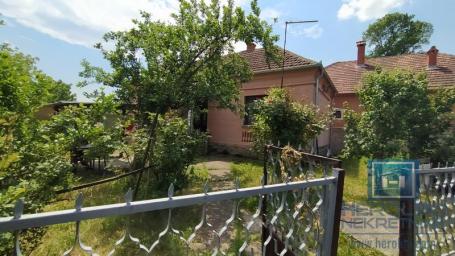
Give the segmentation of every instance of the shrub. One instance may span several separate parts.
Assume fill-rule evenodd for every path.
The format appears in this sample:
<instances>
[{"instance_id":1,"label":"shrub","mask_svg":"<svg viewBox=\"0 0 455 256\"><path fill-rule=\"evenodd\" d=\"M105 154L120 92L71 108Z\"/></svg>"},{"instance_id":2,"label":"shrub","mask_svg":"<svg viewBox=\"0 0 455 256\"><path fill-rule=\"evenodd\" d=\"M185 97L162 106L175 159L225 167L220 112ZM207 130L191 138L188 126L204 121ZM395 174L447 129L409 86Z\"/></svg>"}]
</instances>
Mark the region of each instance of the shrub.
<instances>
[{"instance_id":1,"label":"shrub","mask_svg":"<svg viewBox=\"0 0 455 256\"><path fill-rule=\"evenodd\" d=\"M425 74L400 70L384 71L379 69L369 73L363 78L363 85L358 92L359 99L363 109L362 113L358 114L348 111L346 117L347 124L346 128L344 156L371 156L375 158L420 158L432 156L431 152L438 151L438 144L436 138L440 138L449 128L453 115L449 114L455 101L455 90L442 90L433 96L428 88L428 83Z\"/></svg>"},{"instance_id":2,"label":"shrub","mask_svg":"<svg viewBox=\"0 0 455 256\"><path fill-rule=\"evenodd\" d=\"M326 124L326 115L322 114L313 106L303 104L291 101L289 94L285 89L274 88L268 91L268 95L263 99L256 102L253 108L254 122L252 128L253 136L254 140L253 145L255 151L259 153L263 152L264 145L268 143L279 144L289 144L297 148L300 145L305 146L323 130Z\"/></svg>"},{"instance_id":3,"label":"shrub","mask_svg":"<svg viewBox=\"0 0 455 256\"><path fill-rule=\"evenodd\" d=\"M42 135L39 129L30 131L30 126L26 124L34 120L25 120L19 125L15 119L18 116L13 115L8 117L3 115L0 120L0 216L10 216L14 213L13 209L16 201L21 198L25 201L25 205L24 212L29 213L41 210L49 201L55 197L55 191L68 186L72 181L71 166L69 160L69 153L65 149L66 146L63 139L59 138L54 140ZM0 235L0 255L12 255L13 245L13 237L9 234L5 233ZM21 130L22 137L18 137L14 136L16 130Z\"/></svg>"},{"instance_id":4,"label":"shrub","mask_svg":"<svg viewBox=\"0 0 455 256\"><path fill-rule=\"evenodd\" d=\"M147 190L160 193L165 192L172 182L176 190L185 186L188 181L188 168L195 158L201 151L206 139L206 135L197 131L193 132L189 131L186 120L168 113L164 118L159 120L159 125L157 129L155 141L153 149L150 153L150 171L154 179L148 181L144 181L140 186L145 186ZM143 152L146 145L147 136L143 130L136 131L135 140L133 147L136 153Z\"/></svg>"}]
</instances>

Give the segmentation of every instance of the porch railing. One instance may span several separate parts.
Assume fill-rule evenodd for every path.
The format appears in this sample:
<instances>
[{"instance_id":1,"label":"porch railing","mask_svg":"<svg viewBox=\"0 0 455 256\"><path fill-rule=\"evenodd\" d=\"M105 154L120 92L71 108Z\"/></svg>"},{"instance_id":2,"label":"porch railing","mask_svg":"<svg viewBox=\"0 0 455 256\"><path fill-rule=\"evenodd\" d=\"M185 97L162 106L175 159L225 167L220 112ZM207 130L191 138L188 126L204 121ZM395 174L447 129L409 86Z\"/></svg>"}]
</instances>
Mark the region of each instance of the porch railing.
<instances>
[{"instance_id":1,"label":"porch railing","mask_svg":"<svg viewBox=\"0 0 455 256\"><path fill-rule=\"evenodd\" d=\"M241 141L243 142L247 142L249 143L253 141L253 135L249 128L242 128L242 137Z\"/></svg>"}]
</instances>

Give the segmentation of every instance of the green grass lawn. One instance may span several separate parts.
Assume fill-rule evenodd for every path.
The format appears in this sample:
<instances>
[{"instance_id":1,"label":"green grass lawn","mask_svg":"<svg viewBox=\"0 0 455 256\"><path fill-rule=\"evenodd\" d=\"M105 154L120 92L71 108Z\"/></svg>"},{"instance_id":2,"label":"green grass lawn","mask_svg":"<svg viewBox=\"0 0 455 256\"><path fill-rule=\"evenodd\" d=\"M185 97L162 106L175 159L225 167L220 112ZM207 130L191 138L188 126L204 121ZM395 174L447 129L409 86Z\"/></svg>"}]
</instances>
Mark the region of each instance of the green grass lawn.
<instances>
[{"instance_id":1,"label":"green grass lawn","mask_svg":"<svg viewBox=\"0 0 455 256\"><path fill-rule=\"evenodd\" d=\"M381 200L377 201L368 199L368 174L367 165L368 159L364 157L359 159L351 159L343 160L342 166L345 171L345 183L344 187L343 200L346 202L353 203L353 202L368 206L373 208L377 208L382 209L386 212L397 217L399 213L398 205L396 201L387 201Z\"/></svg>"},{"instance_id":2,"label":"green grass lawn","mask_svg":"<svg viewBox=\"0 0 455 256\"><path fill-rule=\"evenodd\" d=\"M85 244L90 246L100 255L107 255L112 249L117 240L122 237L128 224L133 236L139 238L144 245L151 246L166 226L168 214L168 210L164 210L126 216L114 217L82 221L80 227L81 241ZM29 255L61 255L66 250L73 247L76 227L74 223L55 225L48 227L38 246ZM121 179L111 183L104 184L81 190L84 195L84 206L89 206L124 202L124 194L130 182ZM188 238L193 231L193 229L201 220L202 207L197 205L189 207L173 209L172 214L172 227L183 232L183 237ZM153 255L186 255L186 249L184 242L174 235L167 235L162 238ZM178 195L202 192L203 186L208 177L208 170L203 165L188 169L190 184L186 189L175 194ZM60 195L55 202L45 208L45 211L50 211L74 208L74 200L79 192L71 192ZM145 255L144 251L140 250L138 245L126 239L124 243L116 249L115 255ZM234 234L232 238L232 246L226 249L230 256L242 245L240 237L242 233L241 225L233 223L234 229ZM82 171L78 174L83 176L78 182L82 183L96 179L93 173ZM200 236L195 238L193 243L202 248L206 240ZM203 249L196 250L188 255L206 255ZM87 255L78 248L70 255ZM259 236L251 236L252 241L258 240Z\"/></svg>"},{"instance_id":3,"label":"green grass lawn","mask_svg":"<svg viewBox=\"0 0 455 256\"><path fill-rule=\"evenodd\" d=\"M92 246L95 251L101 255L105 255L111 251L115 242L122 236L128 222L133 235L141 239L144 244L151 245L165 227L168 211L159 211L126 217L115 217L83 221L81 225L81 240L86 244ZM50 226L46 231L38 247L30 255L60 255L74 244L75 223ZM124 179L82 190L85 197L84 206L123 202L123 195L128 184ZM237 177L240 179L241 187L258 186L263 172L262 163L245 159L236 161L231 164L231 178ZM195 225L200 221L201 207L194 206L175 210L173 222L174 227L184 232L184 237L188 237ZM346 197L353 201L366 201L366 186L358 183L367 179L359 167L356 172L347 170L346 185L350 189L345 189ZM356 240L345 234L340 235L338 255L383 255L374 249L356 246ZM158 255L179 255L184 254L184 244L174 236L164 236L157 248ZM196 193L201 191L204 181L208 179L208 170L202 165L189 170L190 174L190 184L186 190L179 193ZM71 192L59 196L58 200L44 209L48 211L66 209L72 209L74 205L74 200L78 192ZM143 255L136 244L126 240L117 250L115 255ZM257 205L257 200L245 200L243 204L245 209L253 210ZM79 173L84 177L79 181L82 183L96 179L94 173ZM235 251L241 244L236 238L232 242L231 252ZM73 255L86 255L78 249ZM344 166L355 170L355 164Z\"/></svg>"}]
</instances>

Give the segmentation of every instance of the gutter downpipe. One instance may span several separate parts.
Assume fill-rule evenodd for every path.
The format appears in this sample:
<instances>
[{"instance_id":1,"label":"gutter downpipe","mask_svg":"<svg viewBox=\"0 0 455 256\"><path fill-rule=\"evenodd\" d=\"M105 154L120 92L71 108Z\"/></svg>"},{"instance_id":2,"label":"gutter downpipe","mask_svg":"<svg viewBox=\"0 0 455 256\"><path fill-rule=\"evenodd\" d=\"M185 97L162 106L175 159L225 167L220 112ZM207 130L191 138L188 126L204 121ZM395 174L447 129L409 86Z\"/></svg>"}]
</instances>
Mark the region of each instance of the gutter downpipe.
<instances>
[{"instance_id":1,"label":"gutter downpipe","mask_svg":"<svg viewBox=\"0 0 455 256\"><path fill-rule=\"evenodd\" d=\"M328 146L327 157L329 157L331 156L332 136L333 117L333 115L332 114L330 118L329 129L329 139ZM333 109L333 102L335 95L330 99L330 111L334 110Z\"/></svg>"},{"instance_id":2,"label":"gutter downpipe","mask_svg":"<svg viewBox=\"0 0 455 256\"><path fill-rule=\"evenodd\" d=\"M316 81L316 85L314 97L314 104L319 110L319 88L320 80L323 76L324 74L322 66L322 64L320 61L319 66L320 74L317 76ZM313 142L313 149L314 149L316 154L319 154L318 145L318 138L316 137Z\"/></svg>"}]
</instances>

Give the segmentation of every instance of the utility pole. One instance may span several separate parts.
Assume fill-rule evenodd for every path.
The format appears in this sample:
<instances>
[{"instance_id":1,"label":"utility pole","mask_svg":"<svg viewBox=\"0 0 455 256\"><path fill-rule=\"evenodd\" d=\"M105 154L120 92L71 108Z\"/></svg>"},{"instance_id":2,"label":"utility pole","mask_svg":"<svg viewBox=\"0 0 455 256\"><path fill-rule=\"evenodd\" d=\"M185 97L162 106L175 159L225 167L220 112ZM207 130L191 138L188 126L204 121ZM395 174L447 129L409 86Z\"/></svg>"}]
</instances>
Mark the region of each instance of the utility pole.
<instances>
[{"instance_id":1,"label":"utility pole","mask_svg":"<svg viewBox=\"0 0 455 256\"><path fill-rule=\"evenodd\" d=\"M311 23L319 22L316 20L306 20L302 21L286 21L285 24L285 34L284 39L283 56L282 65L281 83L280 88L283 88L284 78L284 69L286 54L286 49L287 33L287 29L288 25L294 24Z\"/></svg>"}]
</instances>

